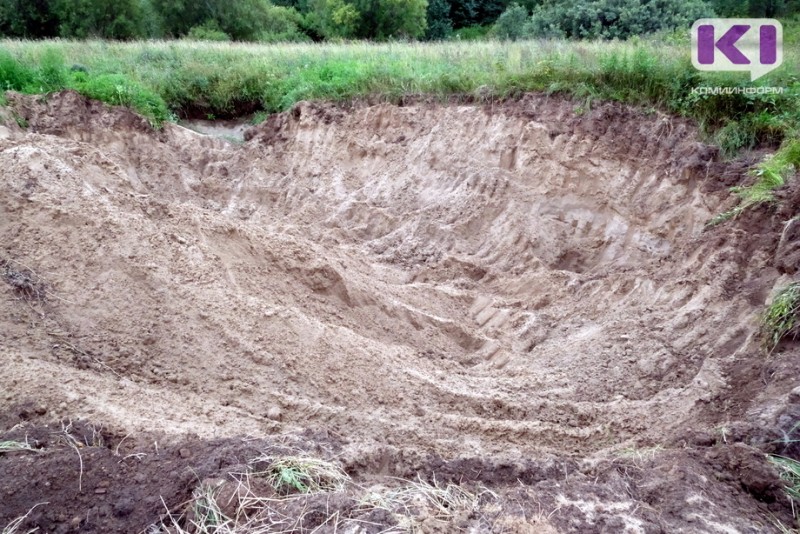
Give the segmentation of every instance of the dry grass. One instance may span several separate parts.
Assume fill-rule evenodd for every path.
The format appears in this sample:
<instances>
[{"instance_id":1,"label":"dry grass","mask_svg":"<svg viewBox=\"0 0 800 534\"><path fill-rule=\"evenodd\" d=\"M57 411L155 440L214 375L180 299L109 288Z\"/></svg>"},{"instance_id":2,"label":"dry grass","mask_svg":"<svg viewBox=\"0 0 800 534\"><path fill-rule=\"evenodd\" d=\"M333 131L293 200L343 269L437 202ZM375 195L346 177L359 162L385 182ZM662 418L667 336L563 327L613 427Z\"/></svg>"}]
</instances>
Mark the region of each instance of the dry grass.
<instances>
[{"instance_id":1,"label":"dry grass","mask_svg":"<svg viewBox=\"0 0 800 534\"><path fill-rule=\"evenodd\" d=\"M36 507L48 504L50 503L39 503L35 505L23 516L17 518L10 523L2 530L2 534L31 534L40 530L36 527L25 531L21 530L22 525L25 521L30 515Z\"/></svg>"},{"instance_id":2,"label":"dry grass","mask_svg":"<svg viewBox=\"0 0 800 534\"><path fill-rule=\"evenodd\" d=\"M23 442L11 440L7 441L0 441L0 454L15 452L36 452L37 450L28 443L27 439Z\"/></svg>"},{"instance_id":3,"label":"dry grass","mask_svg":"<svg viewBox=\"0 0 800 534\"><path fill-rule=\"evenodd\" d=\"M305 494L336 491L342 490L350 478L342 469L335 464L318 458L299 455L301 456L287 456L271 459L265 455L250 462L254 465L268 463L266 469L253 471L251 476L264 476L275 490L282 495L286 495L296 493Z\"/></svg>"},{"instance_id":4,"label":"dry grass","mask_svg":"<svg viewBox=\"0 0 800 534\"><path fill-rule=\"evenodd\" d=\"M320 530L355 531L364 526L382 527L358 518L343 515L337 507L338 498L348 499L347 494L363 492L340 467L333 463L306 455L273 457L264 455L252 460L246 472L234 474L230 480L206 482L198 487L180 515L168 514L161 523L150 527L147 534L285 534L293 532L315 532ZM496 499L496 495L487 490L474 493L456 484L441 484L435 480L431 483L420 480L414 482L404 481L399 488L365 494L356 510L358 517L377 509L388 511L397 521L397 525L387 528L384 532L420 532L423 518L432 518L444 524L477 513L485 497ZM264 494L264 480L275 494Z\"/></svg>"}]
</instances>

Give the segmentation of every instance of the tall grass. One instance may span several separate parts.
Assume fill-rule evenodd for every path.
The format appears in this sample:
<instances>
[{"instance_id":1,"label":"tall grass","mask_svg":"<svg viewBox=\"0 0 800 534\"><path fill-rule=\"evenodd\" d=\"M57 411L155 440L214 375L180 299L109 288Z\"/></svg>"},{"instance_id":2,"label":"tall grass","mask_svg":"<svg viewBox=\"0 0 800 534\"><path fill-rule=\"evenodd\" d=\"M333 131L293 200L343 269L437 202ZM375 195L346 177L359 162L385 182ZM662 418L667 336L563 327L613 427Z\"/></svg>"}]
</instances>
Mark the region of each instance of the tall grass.
<instances>
[{"instance_id":1,"label":"tall grass","mask_svg":"<svg viewBox=\"0 0 800 534\"><path fill-rule=\"evenodd\" d=\"M714 226L730 219L738 217L746 210L764 204L770 204L776 201L774 192L785 185L787 181L800 167L800 138L792 137L786 140L777 152L767 156L750 170L750 174L756 178L753 184L746 186L735 186L730 189L739 199L739 203L733 208L714 217L708 224Z\"/></svg>"},{"instance_id":2,"label":"tall grass","mask_svg":"<svg viewBox=\"0 0 800 534\"><path fill-rule=\"evenodd\" d=\"M565 92L584 99L609 99L656 107L692 117L729 152L759 144L777 145L788 135L800 129L800 55L796 49L786 49L783 66L754 84L786 87L784 95L697 95L690 90L699 86L752 86L744 73L700 73L691 66L689 44L681 38L665 36L658 40L635 39L627 42L573 42L561 41L408 43L294 44L258 45L254 44L171 41L121 43L100 41L0 41L0 88L36 93L68 87L110 103L128 105L157 122L169 119L172 112L192 111L219 117L255 110L274 112L288 109L297 101L310 99L343 100L367 96L396 100L407 95L465 95L483 99L508 97L526 91Z\"/></svg>"}]
</instances>

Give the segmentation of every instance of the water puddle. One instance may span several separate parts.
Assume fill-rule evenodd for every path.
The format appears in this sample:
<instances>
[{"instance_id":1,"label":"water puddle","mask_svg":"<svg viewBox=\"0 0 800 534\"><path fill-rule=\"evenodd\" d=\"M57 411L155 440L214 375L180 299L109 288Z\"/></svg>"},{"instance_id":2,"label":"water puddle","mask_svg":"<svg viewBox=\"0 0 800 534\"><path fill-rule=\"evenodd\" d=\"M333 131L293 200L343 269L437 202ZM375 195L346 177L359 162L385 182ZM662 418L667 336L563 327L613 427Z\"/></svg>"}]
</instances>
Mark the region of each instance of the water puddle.
<instances>
[{"instance_id":1,"label":"water puddle","mask_svg":"<svg viewBox=\"0 0 800 534\"><path fill-rule=\"evenodd\" d=\"M242 118L231 120L208 120L196 119L182 120L177 123L181 126L187 128L204 135L220 138L231 142L238 143L244 142L244 134L246 130L252 127L251 117L242 117Z\"/></svg>"}]
</instances>

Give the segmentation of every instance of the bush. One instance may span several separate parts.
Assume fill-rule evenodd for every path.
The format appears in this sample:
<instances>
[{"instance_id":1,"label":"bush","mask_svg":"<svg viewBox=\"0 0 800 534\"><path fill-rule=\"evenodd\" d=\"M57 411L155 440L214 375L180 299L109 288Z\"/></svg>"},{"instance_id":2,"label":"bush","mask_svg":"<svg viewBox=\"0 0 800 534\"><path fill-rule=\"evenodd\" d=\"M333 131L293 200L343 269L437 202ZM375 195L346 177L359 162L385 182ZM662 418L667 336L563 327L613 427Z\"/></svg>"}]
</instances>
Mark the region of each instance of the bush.
<instances>
[{"instance_id":1,"label":"bush","mask_svg":"<svg viewBox=\"0 0 800 534\"><path fill-rule=\"evenodd\" d=\"M453 32L452 38L456 40L467 41L475 41L483 39L491 32L492 28L491 26L483 26L476 25L458 29Z\"/></svg>"},{"instance_id":2,"label":"bush","mask_svg":"<svg viewBox=\"0 0 800 534\"><path fill-rule=\"evenodd\" d=\"M128 40L140 37L143 32L142 24L143 20L142 5L140 0L117 0L110 2L103 0L55 0L53 10L59 21L59 36L73 38L103 37L111 39Z\"/></svg>"},{"instance_id":3,"label":"bush","mask_svg":"<svg viewBox=\"0 0 800 534\"><path fill-rule=\"evenodd\" d=\"M214 41L223 42L231 40L230 36L221 30L216 22L217 21L209 21L201 25L192 27L185 37L191 40L204 41Z\"/></svg>"},{"instance_id":4,"label":"bush","mask_svg":"<svg viewBox=\"0 0 800 534\"><path fill-rule=\"evenodd\" d=\"M451 35L453 30L452 20L450 18L450 6L447 0L429 0L427 10L427 29L424 37L430 40L440 40L445 39Z\"/></svg>"},{"instance_id":5,"label":"bush","mask_svg":"<svg viewBox=\"0 0 800 534\"><path fill-rule=\"evenodd\" d=\"M584 39L626 39L632 36L679 28L688 28L696 19L715 15L713 11L703 0L662 0L658 1L636 0L582 0L572 3L555 3L537 6L525 30L535 37L547 37L562 36Z\"/></svg>"},{"instance_id":6,"label":"bush","mask_svg":"<svg viewBox=\"0 0 800 534\"><path fill-rule=\"evenodd\" d=\"M524 37L528 15L527 9L513 2L498 18L492 30L492 34L499 38L509 40L516 40Z\"/></svg>"}]
</instances>

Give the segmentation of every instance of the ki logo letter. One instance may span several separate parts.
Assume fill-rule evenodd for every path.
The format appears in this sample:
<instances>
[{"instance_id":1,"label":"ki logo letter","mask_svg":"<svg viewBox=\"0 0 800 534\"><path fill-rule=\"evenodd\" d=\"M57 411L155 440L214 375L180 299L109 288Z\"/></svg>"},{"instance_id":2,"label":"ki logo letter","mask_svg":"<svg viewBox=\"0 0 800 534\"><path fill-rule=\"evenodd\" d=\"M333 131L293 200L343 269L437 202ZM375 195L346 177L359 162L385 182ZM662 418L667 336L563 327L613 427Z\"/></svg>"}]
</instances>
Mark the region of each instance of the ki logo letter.
<instances>
[{"instance_id":1,"label":"ki logo letter","mask_svg":"<svg viewBox=\"0 0 800 534\"><path fill-rule=\"evenodd\" d=\"M695 68L704 71L749 71L752 82L780 66L783 60L783 31L781 23L774 19L713 18L696 20L691 30L692 42L692 62Z\"/></svg>"}]
</instances>

